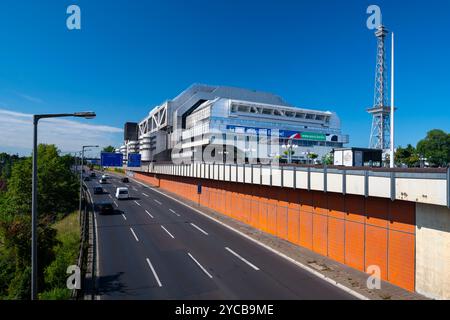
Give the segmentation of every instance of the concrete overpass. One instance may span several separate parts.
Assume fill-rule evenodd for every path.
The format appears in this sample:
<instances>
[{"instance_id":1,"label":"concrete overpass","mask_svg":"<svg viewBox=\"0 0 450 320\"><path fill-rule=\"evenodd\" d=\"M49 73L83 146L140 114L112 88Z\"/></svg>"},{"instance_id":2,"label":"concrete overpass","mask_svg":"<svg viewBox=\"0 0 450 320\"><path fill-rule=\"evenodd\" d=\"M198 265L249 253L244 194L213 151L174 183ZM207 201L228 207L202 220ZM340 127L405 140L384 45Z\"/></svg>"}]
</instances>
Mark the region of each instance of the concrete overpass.
<instances>
[{"instance_id":1,"label":"concrete overpass","mask_svg":"<svg viewBox=\"0 0 450 320\"><path fill-rule=\"evenodd\" d=\"M375 265L380 268L382 279L408 290L417 292L431 298L450 299L450 169L402 170L333 167L327 168L282 166L234 165L196 163L187 165L154 164L129 171L137 179L171 191L259 229L338 261L366 273L368 267Z\"/></svg>"}]
</instances>

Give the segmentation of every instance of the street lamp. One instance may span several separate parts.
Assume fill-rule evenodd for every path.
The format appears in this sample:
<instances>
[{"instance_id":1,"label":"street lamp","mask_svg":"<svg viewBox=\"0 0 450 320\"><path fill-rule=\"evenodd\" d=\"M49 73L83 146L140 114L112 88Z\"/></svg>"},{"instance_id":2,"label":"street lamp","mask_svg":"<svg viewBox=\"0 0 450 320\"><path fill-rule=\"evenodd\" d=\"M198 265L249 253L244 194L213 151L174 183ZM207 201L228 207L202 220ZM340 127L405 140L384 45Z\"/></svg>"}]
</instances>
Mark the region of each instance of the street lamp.
<instances>
[{"instance_id":1,"label":"street lamp","mask_svg":"<svg viewBox=\"0 0 450 320\"><path fill-rule=\"evenodd\" d=\"M32 223L31 254L31 264L32 268L31 277L31 299L34 300L37 298L37 224L38 222L37 215L37 161L38 157L37 152L37 139L38 141L37 132L39 119L67 117L79 117L87 119L95 118L95 112L77 112L75 113L51 114L43 114L33 115L33 143L32 176Z\"/></svg>"}]
</instances>

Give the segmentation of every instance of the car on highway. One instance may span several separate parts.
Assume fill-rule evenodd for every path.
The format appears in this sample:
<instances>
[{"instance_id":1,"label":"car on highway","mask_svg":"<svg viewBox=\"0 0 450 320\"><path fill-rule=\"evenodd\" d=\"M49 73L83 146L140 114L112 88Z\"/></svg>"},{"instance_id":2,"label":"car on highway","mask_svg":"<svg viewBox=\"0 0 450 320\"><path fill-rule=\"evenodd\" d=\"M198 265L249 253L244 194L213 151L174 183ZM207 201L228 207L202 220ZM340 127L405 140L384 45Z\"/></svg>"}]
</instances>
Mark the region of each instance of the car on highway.
<instances>
[{"instance_id":1,"label":"car on highway","mask_svg":"<svg viewBox=\"0 0 450 320\"><path fill-rule=\"evenodd\" d=\"M86 182L91 181L90 177L84 177L83 181L84 180Z\"/></svg>"},{"instance_id":2,"label":"car on highway","mask_svg":"<svg viewBox=\"0 0 450 320\"><path fill-rule=\"evenodd\" d=\"M106 184L107 183L107 179L106 179L102 177L99 181L100 184Z\"/></svg>"},{"instance_id":3,"label":"car on highway","mask_svg":"<svg viewBox=\"0 0 450 320\"><path fill-rule=\"evenodd\" d=\"M101 178L104 179L106 179L110 177L106 174L103 174Z\"/></svg>"},{"instance_id":4,"label":"car on highway","mask_svg":"<svg viewBox=\"0 0 450 320\"><path fill-rule=\"evenodd\" d=\"M103 192L104 192L102 187L98 185L99 186L95 186L93 189L94 194L103 194Z\"/></svg>"},{"instance_id":5,"label":"car on highway","mask_svg":"<svg viewBox=\"0 0 450 320\"><path fill-rule=\"evenodd\" d=\"M123 177L121 180L122 183L129 183L129 181L128 177Z\"/></svg>"},{"instance_id":6,"label":"car on highway","mask_svg":"<svg viewBox=\"0 0 450 320\"><path fill-rule=\"evenodd\" d=\"M106 200L98 202L97 202L95 206L98 213L102 215L105 214L110 214L114 213L114 208L111 202Z\"/></svg>"},{"instance_id":7,"label":"car on highway","mask_svg":"<svg viewBox=\"0 0 450 320\"><path fill-rule=\"evenodd\" d=\"M128 199L129 197L129 193L128 188L124 187L118 187L116 190L115 197L119 200L124 199Z\"/></svg>"},{"instance_id":8,"label":"car on highway","mask_svg":"<svg viewBox=\"0 0 450 320\"><path fill-rule=\"evenodd\" d=\"M95 172L91 172L90 175L90 177L95 178L93 177L97 177L96 176Z\"/></svg>"}]
</instances>

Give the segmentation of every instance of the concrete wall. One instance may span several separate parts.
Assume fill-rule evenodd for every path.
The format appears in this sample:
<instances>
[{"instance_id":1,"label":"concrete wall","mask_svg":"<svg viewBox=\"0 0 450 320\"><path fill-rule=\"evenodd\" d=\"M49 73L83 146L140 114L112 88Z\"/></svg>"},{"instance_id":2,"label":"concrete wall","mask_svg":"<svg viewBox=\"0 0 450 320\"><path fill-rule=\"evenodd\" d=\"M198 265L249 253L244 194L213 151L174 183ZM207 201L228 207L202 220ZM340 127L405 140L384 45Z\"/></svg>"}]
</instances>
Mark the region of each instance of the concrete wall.
<instances>
[{"instance_id":1,"label":"concrete wall","mask_svg":"<svg viewBox=\"0 0 450 320\"><path fill-rule=\"evenodd\" d=\"M428 297L438 299L450 299L450 209L442 206L438 206L416 203L416 291Z\"/></svg>"}]
</instances>

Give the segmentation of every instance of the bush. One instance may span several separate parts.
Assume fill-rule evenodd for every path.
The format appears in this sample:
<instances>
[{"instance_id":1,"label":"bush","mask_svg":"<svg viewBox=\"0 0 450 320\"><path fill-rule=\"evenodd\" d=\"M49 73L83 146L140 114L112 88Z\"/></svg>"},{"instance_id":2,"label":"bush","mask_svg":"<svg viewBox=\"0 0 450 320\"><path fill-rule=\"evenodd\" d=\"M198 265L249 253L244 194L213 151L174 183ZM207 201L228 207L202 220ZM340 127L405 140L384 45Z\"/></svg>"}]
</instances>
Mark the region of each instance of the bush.
<instances>
[{"instance_id":1,"label":"bush","mask_svg":"<svg viewBox=\"0 0 450 320\"><path fill-rule=\"evenodd\" d=\"M39 294L39 299L42 300L69 300L71 297L71 292L69 289L65 288L56 288L49 291L44 292Z\"/></svg>"},{"instance_id":2,"label":"bush","mask_svg":"<svg viewBox=\"0 0 450 320\"><path fill-rule=\"evenodd\" d=\"M52 261L45 270L45 280L46 288L52 292L53 290L66 288L66 282L68 275L66 272L68 266L76 264L79 252L80 236L78 221L78 213L76 212L69 215L62 220L56 223L54 226L57 231L57 239L60 243L54 247L55 256L55 260Z\"/></svg>"},{"instance_id":3,"label":"bush","mask_svg":"<svg viewBox=\"0 0 450 320\"><path fill-rule=\"evenodd\" d=\"M9 284L8 291L8 299L21 300L29 300L31 297L31 267L27 267L19 271L16 271L13 278Z\"/></svg>"}]
</instances>

